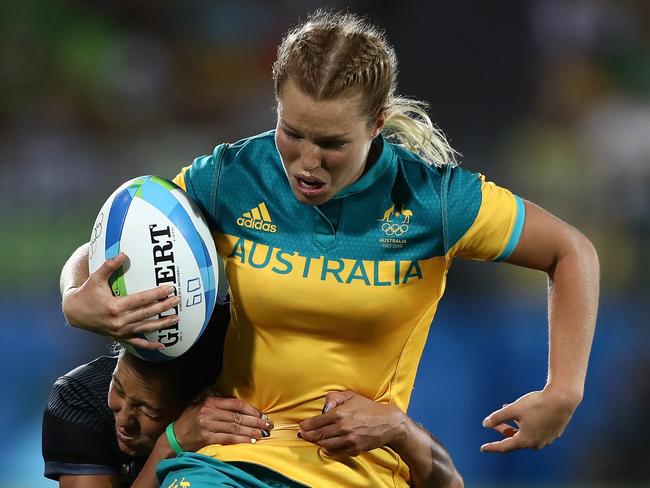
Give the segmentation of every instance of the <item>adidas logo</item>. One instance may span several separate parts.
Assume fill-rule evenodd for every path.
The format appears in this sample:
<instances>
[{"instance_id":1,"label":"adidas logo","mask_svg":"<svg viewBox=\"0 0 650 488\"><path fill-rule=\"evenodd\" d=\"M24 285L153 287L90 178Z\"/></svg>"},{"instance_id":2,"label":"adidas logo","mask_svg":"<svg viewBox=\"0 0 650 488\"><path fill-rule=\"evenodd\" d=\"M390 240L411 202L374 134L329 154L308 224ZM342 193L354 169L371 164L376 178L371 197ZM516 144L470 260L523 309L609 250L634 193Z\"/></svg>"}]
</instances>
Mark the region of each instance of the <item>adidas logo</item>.
<instances>
[{"instance_id":1,"label":"adidas logo","mask_svg":"<svg viewBox=\"0 0 650 488\"><path fill-rule=\"evenodd\" d=\"M263 201L249 211L243 213L242 216L237 219L236 223L240 226L260 230L267 232L275 233L277 229L276 225L272 223L272 219L264 202Z\"/></svg>"}]
</instances>

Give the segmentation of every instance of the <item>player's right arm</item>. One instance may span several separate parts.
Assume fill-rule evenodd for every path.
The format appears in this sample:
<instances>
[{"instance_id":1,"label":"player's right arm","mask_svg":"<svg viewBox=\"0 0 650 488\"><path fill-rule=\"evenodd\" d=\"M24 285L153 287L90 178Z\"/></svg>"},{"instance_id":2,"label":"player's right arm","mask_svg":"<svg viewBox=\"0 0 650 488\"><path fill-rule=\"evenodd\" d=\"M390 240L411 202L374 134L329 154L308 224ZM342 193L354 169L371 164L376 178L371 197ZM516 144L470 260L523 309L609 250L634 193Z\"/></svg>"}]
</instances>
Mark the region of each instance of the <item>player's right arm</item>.
<instances>
[{"instance_id":1,"label":"player's right arm","mask_svg":"<svg viewBox=\"0 0 650 488\"><path fill-rule=\"evenodd\" d=\"M62 295L62 310L70 326L76 327L106 336L118 341L142 348L151 349L163 348L162 344L145 340L138 335L169 327L178 320L178 315L171 315L161 319L149 319L179 304L179 298L174 295L174 287L164 286L123 297L114 297L108 283L109 277L129 259L123 253L106 261L93 273L89 275L88 262L88 242L78 248L67 261L62 270L60 281L60 288Z\"/></svg>"}]
</instances>

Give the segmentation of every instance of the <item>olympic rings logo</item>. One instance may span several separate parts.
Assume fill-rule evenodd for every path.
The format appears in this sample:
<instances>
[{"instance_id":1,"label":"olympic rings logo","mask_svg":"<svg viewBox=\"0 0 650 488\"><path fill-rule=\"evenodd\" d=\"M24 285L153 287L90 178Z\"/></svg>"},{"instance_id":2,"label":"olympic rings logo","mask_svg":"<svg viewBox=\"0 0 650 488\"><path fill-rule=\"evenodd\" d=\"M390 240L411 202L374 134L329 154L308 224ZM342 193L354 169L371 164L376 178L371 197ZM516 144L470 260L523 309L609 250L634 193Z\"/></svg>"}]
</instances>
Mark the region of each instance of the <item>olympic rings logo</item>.
<instances>
[{"instance_id":1,"label":"olympic rings logo","mask_svg":"<svg viewBox=\"0 0 650 488\"><path fill-rule=\"evenodd\" d=\"M392 236L402 236L409 230L409 225L403 224L392 223L384 222L381 227L382 231L387 235Z\"/></svg>"},{"instance_id":2,"label":"olympic rings logo","mask_svg":"<svg viewBox=\"0 0 650 488\"><path fill-rule=\"evenodd\" d=\"M97 250L97 239L102 235L103 229L103 223L104 215L101 211L98 217L97 221L92 231L89 246L89 258L92 258Z\"/></svg>"}]
</instances>

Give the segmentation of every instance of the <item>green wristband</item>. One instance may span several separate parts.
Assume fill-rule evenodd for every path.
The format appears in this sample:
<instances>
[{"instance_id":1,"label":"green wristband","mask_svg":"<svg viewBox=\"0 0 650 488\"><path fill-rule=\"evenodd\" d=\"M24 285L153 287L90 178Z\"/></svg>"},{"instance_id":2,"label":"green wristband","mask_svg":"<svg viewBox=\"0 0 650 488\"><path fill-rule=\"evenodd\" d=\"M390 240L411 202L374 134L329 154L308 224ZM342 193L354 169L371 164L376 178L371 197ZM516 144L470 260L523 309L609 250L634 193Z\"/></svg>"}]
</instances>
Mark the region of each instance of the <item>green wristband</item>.
<instances>
[{"instance_id":1,"label":"green wristband","mask_svg":"<svg viewBox=\"0 0 650 488\"><path fill-rule=\"evenodd\" d=\"M175 422L172 422L167 426L166 431L166 436L169 443L171 447L176 454L180 454L184 451L178 442L175 435L174 430L174 426Z\"/></svg>"}]
</instances>

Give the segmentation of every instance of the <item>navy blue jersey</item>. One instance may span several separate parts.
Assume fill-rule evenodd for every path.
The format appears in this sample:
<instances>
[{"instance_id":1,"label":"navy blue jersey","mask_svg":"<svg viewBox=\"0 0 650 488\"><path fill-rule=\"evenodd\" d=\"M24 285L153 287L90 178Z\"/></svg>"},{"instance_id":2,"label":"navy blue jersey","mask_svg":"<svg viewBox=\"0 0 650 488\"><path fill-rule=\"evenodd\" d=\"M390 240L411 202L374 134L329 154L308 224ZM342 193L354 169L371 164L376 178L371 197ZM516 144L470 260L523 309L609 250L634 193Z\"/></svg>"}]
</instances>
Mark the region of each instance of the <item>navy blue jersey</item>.
<instances>
[{"instance_id":1,"label":"navy blue jersey","mask_svg":"<svg viewBox=\"0 0 650 488\"><path fill-rule=\"evenodd\" d=\"M119 477L122 486L129 486L138 475L146 459L136 459L128 456L120 451L116 443L114 417L107 403L107 397L113 371L117 362L117 357L100 357L87 364L78 367L61 377L54 383L43 419L42 453L45 463L45 477L56 480L63 475L110 475Z\"/></svg>"}]
</instances>

